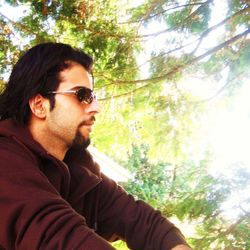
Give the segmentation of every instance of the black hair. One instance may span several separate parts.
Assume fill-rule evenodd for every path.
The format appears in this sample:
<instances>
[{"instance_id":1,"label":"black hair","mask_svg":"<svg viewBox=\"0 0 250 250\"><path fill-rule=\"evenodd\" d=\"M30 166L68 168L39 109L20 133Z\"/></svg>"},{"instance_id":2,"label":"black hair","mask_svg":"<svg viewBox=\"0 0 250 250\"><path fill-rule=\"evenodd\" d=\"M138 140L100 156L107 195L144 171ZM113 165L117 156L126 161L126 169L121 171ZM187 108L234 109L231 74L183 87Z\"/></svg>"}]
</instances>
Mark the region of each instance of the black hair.
<instances>
[{"instance_id":1,"label":"black hair","mask_svg":"<svg viewBox=\"0 0 250 250\"><path fill-rule=\"evenodd\" d=\"M69 45L61 43L54 43L50 42L37 45L28 50L18 61L14 66L6 86L0 95L0 120L11 118L22 124L27 124L30 114L29 100L37 94L41 94L42 96L46 96L48 92L56 90L60 82L59 76L60 72L72 66L72 62L79 63L90 73L92 68L93 61L91 57L82 51L73 48ZM51 109L53 109L55 100L53 94L47 97L50 99Z\"/></svg>"}]
</instances>

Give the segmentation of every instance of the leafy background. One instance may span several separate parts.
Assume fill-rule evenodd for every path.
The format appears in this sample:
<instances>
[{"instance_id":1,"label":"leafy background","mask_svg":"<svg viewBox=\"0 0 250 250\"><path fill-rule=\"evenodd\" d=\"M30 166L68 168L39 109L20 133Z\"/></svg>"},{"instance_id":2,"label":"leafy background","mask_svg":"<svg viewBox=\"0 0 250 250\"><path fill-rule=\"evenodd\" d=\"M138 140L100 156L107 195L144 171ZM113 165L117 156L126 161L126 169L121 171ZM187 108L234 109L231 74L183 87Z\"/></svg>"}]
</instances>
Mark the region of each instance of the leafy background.
<instances>
[{"instance_id":1,"label":"leafy background","mask_svg":"<svg viewBox=\"0 0 250 250\"><path fill-rule=\"evenodd\" d=\"M250 249L249 218L250 199L248 194L250 173L248 151L250 138L249 131L249 75L250 51L249 28L250 18L250 4L248 0L189 0L184 1L160 0L127 1L123 0L39 0L1 0L0 5L0 65L1 83L3 88L13 65L24 51L37 43L51 41L64 42L83 49L94 57L95 63L94 73L96 81L95 87L103 111L98 117L92 142L97 148L119 162L133 174L133 179L123 184L125 188L139 199L143 199L162 211L164 215L171 218L184 232L190 244L196 249ZM114 244L119 249L126 249L125 245L120 242Z\"/></svg>"}]
</instances>

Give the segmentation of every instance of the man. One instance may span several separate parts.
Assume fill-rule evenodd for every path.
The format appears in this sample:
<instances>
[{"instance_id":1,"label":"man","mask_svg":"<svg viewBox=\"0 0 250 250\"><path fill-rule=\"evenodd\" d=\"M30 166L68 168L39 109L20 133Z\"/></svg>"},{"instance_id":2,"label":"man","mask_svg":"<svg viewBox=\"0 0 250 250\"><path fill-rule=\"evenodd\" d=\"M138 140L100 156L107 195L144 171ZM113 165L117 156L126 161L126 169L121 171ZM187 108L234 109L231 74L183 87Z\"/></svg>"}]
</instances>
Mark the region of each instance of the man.
<instances>
[{"instance_id":1,"label":"man","mask_svg":"<svg viewBox=\"0 0 250 250\"><path fill-rule=\"evenodd\" d=\"M115 249L107 242L119 239L125 240L131 249L144 250L190 249L178 229L147 204L141 201L136 201L112 180L102 174L86 148L90 142L90 134L95 120L95 116L101 110L93 92L93 84L91 75L92 59L84 53L74 49L68 45L57 43L46 43L35 46L25 53L14 67L7 85L0 97L0 202L0 249L37 249L54 250L61 249L108 250Z\"/></svg>"}]
</instances>

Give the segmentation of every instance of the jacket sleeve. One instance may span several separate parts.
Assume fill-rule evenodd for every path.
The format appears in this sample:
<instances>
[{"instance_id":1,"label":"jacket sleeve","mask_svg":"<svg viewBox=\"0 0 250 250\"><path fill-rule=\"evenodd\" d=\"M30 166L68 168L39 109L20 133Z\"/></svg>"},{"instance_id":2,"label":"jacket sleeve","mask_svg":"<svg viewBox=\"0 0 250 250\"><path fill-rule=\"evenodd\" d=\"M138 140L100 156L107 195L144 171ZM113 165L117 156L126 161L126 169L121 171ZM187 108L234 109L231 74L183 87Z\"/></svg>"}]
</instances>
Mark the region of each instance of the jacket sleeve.
<instances>
[{"instance_id":1,"label":"jacket sleeve","mask_svg":"<svg viewBox=\"0 0 250 250\"><path fill-rule=\"evenodd\" d=\"M98 228L98 233L104 237L111 240L117 237L125 240L130 249L135 250L167 250L171 249L175 246L183 244L188 246L181 232L172 223L162 216L160 212L155 210L150 206L142 201L135 201L133 197L129 195L118 185L107 177L103 176L103 180L100 184L100 195L99 212L98 219L99 223Z\"/></svg>"},{"instance_id":2,"label":"jacket sleeve","mask_svg":"<svg viewBox=\"0 0 250 250\"><path fill-rule=\"evenodd\" d=\"M54 249L80 249L91 250L95 249L110 250L115 249L86 225L85 218L74 211L70 205L66 202L49 182L45 175L40 171L32 159L23 153L13 147L11 152L7 149L1 147L0 152L0 244L0 248L9 250L14 249L20 250L35 249L47 250Z\"/></svg>"}]
</instances>

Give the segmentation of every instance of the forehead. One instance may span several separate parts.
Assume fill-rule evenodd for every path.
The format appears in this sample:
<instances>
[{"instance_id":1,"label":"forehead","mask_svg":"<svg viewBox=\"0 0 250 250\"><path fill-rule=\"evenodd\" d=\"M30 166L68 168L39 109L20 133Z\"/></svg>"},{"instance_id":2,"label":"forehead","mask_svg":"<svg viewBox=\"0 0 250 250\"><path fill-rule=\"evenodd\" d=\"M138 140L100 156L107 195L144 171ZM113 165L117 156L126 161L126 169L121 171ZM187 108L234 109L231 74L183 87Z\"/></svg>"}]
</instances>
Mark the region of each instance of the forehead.
<instances>
[{"instance_id":1,"label":"forehead","mask_svg":"<svg viewBox=\"0 0 250 250\"><path fill-rule=\"evenodd\" d=\"M91 74L81 65L76 63L72 63L68 68L60 72L60 80L61 80L57 90L63 91L61 90L66 90L78 87L86 87L92 89L93 89L93 82Z\"/></svg>"}]
</instances>

